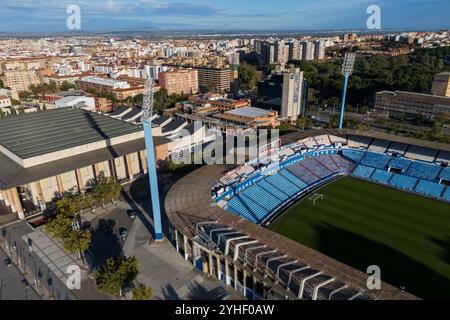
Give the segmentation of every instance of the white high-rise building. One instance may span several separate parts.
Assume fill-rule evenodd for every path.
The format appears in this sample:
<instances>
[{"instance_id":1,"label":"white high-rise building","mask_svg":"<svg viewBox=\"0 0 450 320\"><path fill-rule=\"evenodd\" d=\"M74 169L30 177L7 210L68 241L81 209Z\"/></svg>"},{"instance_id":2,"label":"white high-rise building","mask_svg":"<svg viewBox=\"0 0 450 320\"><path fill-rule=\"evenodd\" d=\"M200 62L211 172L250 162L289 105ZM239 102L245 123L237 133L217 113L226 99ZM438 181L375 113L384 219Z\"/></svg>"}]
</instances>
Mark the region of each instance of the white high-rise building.
<instances>
[{"instance_id":1,"label":"white high-rise building","mask_svg":"<svg viewBox=\"0 0 450 320\"><path fill-rule=\"evenodd\" d=\"M291 67L288 71L283 72L283 88L282 95L281 116L289 119L295 121L301 113L301 107L303 94L303 72L299 68L295 68Z\"/></svg>"}]
</instances>

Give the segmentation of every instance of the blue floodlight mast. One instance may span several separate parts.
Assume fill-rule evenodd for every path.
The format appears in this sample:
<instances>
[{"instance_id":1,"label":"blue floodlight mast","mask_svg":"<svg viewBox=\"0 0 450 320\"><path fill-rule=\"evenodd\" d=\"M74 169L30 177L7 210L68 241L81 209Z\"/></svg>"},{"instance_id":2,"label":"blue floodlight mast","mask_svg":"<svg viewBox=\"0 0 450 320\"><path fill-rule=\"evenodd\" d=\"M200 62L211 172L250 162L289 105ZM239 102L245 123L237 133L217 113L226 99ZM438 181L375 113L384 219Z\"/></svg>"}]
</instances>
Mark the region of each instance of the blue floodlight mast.
<instances>
[{"instance_id":1,"label":"blue floodlight mast","mask_svg":"<svg viewBox=\"0 0 450 320\"><path fill-rule=\"evenodd\" d=\"M339 129L342 129L343 125L344 116L347 91L348 84L348 80L352 73L353 73L356 56L356 53L346 53L344 58L344 62L342 68L342 73L344 77L344 82L341 103L341 112L340 116Z\"/></svg>"},{"instance_id":2,"label":"blue floodlight mast","mask_svg":"<svg viewBox=\"0 0 450 320\"><path fill-rule=\"evenodd\" d=\"M154 100L153 91L153 79L149 78L146 82L143 105L143 121L145 138L147 163L151 198L152 202L152 206L155 241L162 241L163 237L159 196L157 176L156 168L156 164L152 131L153 104Z\"/></svg>"}]
</instances>

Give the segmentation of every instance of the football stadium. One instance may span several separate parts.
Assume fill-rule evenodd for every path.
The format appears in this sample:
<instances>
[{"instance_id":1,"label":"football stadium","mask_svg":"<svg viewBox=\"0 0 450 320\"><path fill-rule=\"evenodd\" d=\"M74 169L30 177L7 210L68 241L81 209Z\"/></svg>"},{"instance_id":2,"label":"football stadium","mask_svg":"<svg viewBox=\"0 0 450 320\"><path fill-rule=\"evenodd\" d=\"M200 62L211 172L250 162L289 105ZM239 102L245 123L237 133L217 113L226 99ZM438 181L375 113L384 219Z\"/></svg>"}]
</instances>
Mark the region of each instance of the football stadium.
<instances>
[{"instance_id":1,"label":"football stadium","mask_svg":"<svg viewBox=\"0 0 450 320\"><path fill-rule=\"evenodd\" d=\"M450 218L450 147L440 144L424 144L417 140L380 133L362 132L351 130L329 130L329 131L297 133L283 137L277 147L270 148L257 159L237 167L222 165L206 166L181 179L169 192L166 198L166 212L171 222L172 238L178 251L196 267L215 276L252 299L366 300L433 299L449 298L450 286ZM377 266L381 272L381 286L375 290L368 289L369 266Z\"/></svg>"}]
</instances>

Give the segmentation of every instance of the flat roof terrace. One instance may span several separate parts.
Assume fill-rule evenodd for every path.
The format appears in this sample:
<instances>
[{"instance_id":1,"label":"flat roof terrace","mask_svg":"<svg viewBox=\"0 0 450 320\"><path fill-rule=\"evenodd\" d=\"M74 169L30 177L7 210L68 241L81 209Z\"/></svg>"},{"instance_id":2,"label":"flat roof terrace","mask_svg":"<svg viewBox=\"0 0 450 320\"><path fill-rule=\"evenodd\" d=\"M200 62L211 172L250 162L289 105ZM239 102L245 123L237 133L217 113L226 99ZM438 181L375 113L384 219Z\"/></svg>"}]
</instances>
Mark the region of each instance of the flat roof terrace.
<instances>
[{"instance_id":1,"label":"flat roof terrace","mask_svg":"<svg viewBox=\"0 0 450 320\"><path fill-rule=\"evenodd\" d=\"M23 167L28 167L64 158L137 139L143 138L143 131L141 127L99 114L81 109L62 108L51 110L0 118L0 151Z\"/></svg>"}]
</instances>

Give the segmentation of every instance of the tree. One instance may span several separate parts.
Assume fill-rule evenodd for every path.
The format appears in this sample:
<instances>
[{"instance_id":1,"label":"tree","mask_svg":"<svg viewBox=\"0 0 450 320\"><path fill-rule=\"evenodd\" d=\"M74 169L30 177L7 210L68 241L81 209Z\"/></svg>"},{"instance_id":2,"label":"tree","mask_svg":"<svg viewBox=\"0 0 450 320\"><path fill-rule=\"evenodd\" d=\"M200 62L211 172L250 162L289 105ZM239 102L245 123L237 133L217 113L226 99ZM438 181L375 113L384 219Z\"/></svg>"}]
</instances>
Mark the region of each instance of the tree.
<instances>
[{"instance_id":1,"label":"tree","mask_svg":"<svg viewBox=\"0 0 450 320\"><path fill-rule=\"evenodd\" d=\"M153 291L152 289L147 287L143 284L139 283L133 290L133 295L132 300L151 300L153 296Z\"/></svg>"},{"instance_id":2,"label":"tree","mask_svg":"<svg viewBox=\"0 0 450 320\"><path fill-rule=\"evenodd\" d=\"M311 119L306 117L300 117L297 121L297 125L303 132L305 129L305 128L310 126L311 124Z\"/></svg>"},{"instance_id":3,"label":"tree","mask_svg":"<svg viewBox=\"0 0 450 320\"><path fill-rule=\"evenodd\" d=\"M127 257L122 256L116 259L110 257L104 266L98 271L94 275L97 286L100 291L116 296L122 295L122 290L131 286L132 283L136 278L139 273L137 259L134 257L127 258Z\"/></svg>"},{"instance_id":4,"label":"tree","mask_svg":"<svg viewBox=\"0 0 450 320\"><path fill-rule=\"evenodd\" d=\"M367 106L363 106L359 108L358 113L361 114L367 114L369 112L369 108Z\"/></svg>"},{"instance_id":5,"label":"tree","mask_svg":"<svg viewBox=\"0 0 450 320\"><path fill-rule=\"evenodd\" d=\"M45 231L51 236L61 241L71 232L72 228L72 224L73 218L63 213L57 213L55 217L45 225Z\"/></svg>"},{"instance_id":6,"label":"tree","mask_svg":"<svg viewBox=\"0 0 450 320\"><path fill-rule=\"evenodd\" d=\"M339 124L339 121L336 116L332 116L330 119L329 124L328 122L328 127L331 128L338 128Z\"/></svg>"},{"instance_id":7,"label":"tree","mask_svg":"<svg viewBox=\"0 0 450 320\"><path fill-rule=\"evenodd\" d=\"M76 85L72 83L70 83L66 81L64 81L60 86L60 88L59 89L63 91L67 91L71 89L75 89L76 87Z\"/></svg>"},{"instance_id":8,"label":"tree","mask_svg":"<svg viewBox=\"0 0 450 320\"><path fill-rule=\"evenodd\" d=\"M102 204L106 201L115 200L119 198L121 190L120 184L112 177L100 177L90 192L90 195L96 203L102 203Z\"/></svg>"},{"instance_id":9,"label":"tree","mask_svg":"<svg viewBox=\"0 0 450 320\"><path fill-rule=\"evenodd\" d=\"M19 98L22 100L28 100L31 96L32 94L28 91L20 91L19 94Z\"/></svg>"},{"instance_id":10,"label":"tree","mask_svg":"<svg viewBox=\"0 0 450 320\"><path fill-rule=\"evenodd\" d=\"M83 259L83 253L90 247L91 241L91 235L89 231L83 231L76 229L74 229L72 225L77 213L78 212L86 207L86 198L81 195L77 195L75 196L67 197L57 201L55 210L57 215L45 225L45 231L51 236L57 239L62 243L65 250L70 253L78 253L79 258Z\"/></svg>"},{"instance_id":11,"label":"tree","mask_svg":"<svg viewBox=\"0 0 450 320\"><path fill-rule=\"evenodd\" d=\"M241 85L241 88L245 90L254 90L260 78L260 75L256 67L245 63L239 65L239 77Z\"/></svg>"},{"instance_id":12,"label":"tree","mask_svg":"<svg viewBox=\"0 0 450 320\"><path fill-rule=\"evenodd\" d=\"M70 233L69 231L63 239L63 245L65 250L70 253L78 253L79 258L83 260L83 253L90 247L91 243L91 234L88 230L83 232L80 230L71 230Z\"/></svg>"}]
</instances>

